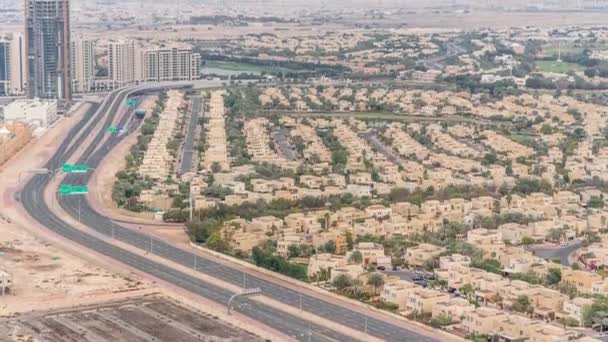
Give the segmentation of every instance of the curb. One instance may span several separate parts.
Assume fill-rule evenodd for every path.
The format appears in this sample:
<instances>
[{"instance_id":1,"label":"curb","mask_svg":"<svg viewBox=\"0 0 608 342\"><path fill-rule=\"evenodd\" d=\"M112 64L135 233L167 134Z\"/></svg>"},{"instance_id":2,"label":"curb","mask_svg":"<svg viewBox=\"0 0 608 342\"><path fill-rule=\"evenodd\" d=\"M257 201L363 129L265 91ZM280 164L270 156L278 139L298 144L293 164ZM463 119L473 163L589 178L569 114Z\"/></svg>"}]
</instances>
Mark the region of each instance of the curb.
<instances>
[{"instance_id":1,"label":"curb","mask_svg":"<svg viewBox=\"0 0 608 342\"><path fill-rule=\"evenodd\" d=\"M323 289L268 270L247 262L197 245L190 241L190 245L194 248L234 264L237 264L243 267L254 270L265 275L270 276L293 285L301 287L329 297L332 299L342 301L348 304L357 306L358 308L371 311L377 314L388 316L384 318L393 318L403 322L414 326L423 331L414 331L414 332L434 338L439 338L440 341L465 341L467 340L442 330L436 330L419 322L410 320L404 317L375 307L334 293ZM344 305L339 303L332 303L344 307ZM316 298L322 300L324 298ZM442 335L440 336L432 336L434 335ZM383 318L378 318L382 320Z\"/></svg>"}]
</instances>

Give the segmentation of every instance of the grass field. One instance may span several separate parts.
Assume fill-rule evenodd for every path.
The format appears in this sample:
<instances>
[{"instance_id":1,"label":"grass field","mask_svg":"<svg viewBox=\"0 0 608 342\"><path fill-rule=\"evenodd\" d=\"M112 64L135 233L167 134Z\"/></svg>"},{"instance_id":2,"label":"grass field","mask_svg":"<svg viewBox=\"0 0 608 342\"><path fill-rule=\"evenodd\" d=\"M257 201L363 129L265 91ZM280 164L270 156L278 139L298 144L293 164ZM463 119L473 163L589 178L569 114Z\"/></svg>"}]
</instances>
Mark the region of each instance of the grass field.
<instances>
[{"instance_id":1,"label":"grass field","mask_svg":"<svg viewBox=\"0 0 608 342\"><path fill-rule=\"evenodd\" d=\"M543 72L562 73L564 74L570 71L582 71L585 69L583 66L573 63L562 62L552 61L535 61L537 70Z\"/></svg>"},{"instance_id":2,"label":"grass field","mask_svg":"<svg viewBox=\"0 0 608 342\"><path fill-rule=\"evenodd\" d=\"M557 57L560 51L559 50L557 46L554 46L548 45L544 47L543 46L542 54L545 56L553 56ZM562 47L561 49L561 53L562 55L569 54L579 54L584 50L583 48L575 47Z\"/></svg>"},{"instance_id":3,"label":"grass field","mask_svg":"<svg viewBox=\"0 0 608 342\"><path fill-rule=\"evenodd\" d=\"M220 61L208 60L205 64L201 71L204 74L234 75L236 75L243 73L250 73L258 75L264 72L268 73L287 72L297 72L298 70L287 69L287 68L258 65L227 61Z\"/></svg>"}]
</instances>

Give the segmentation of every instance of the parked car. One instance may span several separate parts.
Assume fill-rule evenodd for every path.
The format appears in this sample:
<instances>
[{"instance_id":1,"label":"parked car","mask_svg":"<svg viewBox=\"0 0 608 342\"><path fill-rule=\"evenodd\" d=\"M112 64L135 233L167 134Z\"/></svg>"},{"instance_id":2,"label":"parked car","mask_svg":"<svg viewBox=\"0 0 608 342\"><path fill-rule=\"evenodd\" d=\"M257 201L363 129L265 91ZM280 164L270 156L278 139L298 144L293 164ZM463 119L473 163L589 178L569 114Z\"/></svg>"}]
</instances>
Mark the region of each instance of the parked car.
<instances>
[{"instance_id":1,"label":"parked car","mask_svg":"<svg viewBox=\"0 0 608 342\"><path fill-rule=\"evenodd\" d=\"M378 265L377 270L384 271L386 270L386 267L384 266L379 266Z\"/></svg>"}]
</instances>

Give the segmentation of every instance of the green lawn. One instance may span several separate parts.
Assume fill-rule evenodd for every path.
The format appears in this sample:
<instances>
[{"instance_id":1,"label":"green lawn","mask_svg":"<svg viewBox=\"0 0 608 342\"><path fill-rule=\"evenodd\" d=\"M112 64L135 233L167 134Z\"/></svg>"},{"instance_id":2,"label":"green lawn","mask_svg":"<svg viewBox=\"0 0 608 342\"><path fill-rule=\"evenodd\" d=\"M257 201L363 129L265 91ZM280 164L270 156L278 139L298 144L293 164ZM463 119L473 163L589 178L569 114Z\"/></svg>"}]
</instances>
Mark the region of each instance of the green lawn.
<instances>
[{"instance_id":1,"label":"green lawn","mask_svg":"<svg viewBox=\"0 0 608 342\"><path fill-rule=\"evenodd\" d=\"M508 137L517 143L522 144L522 145L532 147L534 144L534 138L528 135L520 134L512 134Z\"/></svg>"},{"instance_id":2,"label":"green lawn","mask_svg":"<svg viewBox=\"0 0 608 342\"><path fill-rule=\"evenodd\" d=\"M269 73L286 72L293 72L298 70L287 69L287 68L258 65L227 61L220 61L208 60L205 64L201 71L205 74L235 75L243 73L250 73L259 75L263 72Z\"/></svg>"},{"instance_id":3,"label":"green lawn","mask_svg":"<svg viewBox=\"0 0 608 342\"><path fill-rule=\"evenodd\" d=\"M547 45L543 47L542 54L545 56L553 56L557 57L560 51L559 50L557 46L551 45ZM561 49L561 53L562 55L567 54L579 54L584 50L583 48L571 47L573 48L567 47L562 47Z\"/></svg>"},{"instance_id":4,"label":"green lawn","mask_svg":"<svg viewBox=\"0 0 608 342\"><path fill-rule=\"evenodd\" d=\"M562 73L564 74L570 71L583 71L585 68L579 64L563 62L551 61L536 61L536 70L543 72Z\"/></svg>"}]
</instances>

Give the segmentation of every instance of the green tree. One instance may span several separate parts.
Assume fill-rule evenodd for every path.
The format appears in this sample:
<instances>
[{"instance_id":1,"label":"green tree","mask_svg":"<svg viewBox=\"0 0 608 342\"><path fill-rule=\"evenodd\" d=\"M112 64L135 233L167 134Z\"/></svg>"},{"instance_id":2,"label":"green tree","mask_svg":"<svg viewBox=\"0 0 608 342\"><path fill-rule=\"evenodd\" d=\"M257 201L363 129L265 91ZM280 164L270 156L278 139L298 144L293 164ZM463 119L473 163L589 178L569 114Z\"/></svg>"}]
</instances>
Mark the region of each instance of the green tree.
<instances>
[{"instance_id":1,"label":"green tree","mask_svg":"<svg viewBox=\"0 0 608 342\"><path fill-rule=\"evenodd\" d=\"M337 276L334 280L332 284L340 291L342 291L347 288L351 286L352 286L353 282L352 278L346 274L342 274Z\"/></svg>"},{"instance_id":2,"label":"green tree","mask_svg":"<svg viewBox=\"0 0 608 342\"><path fill-rule=\"evenodd\" d=\"M586 134L585 130L581 127L579 127L575 129L572 134L573 138L578 142L580 142L585 139L586 135Z\"/></svg>"},{"instance_id":3,"label":"green tree","mask_svg":"<svg viewBox=\"0 0 608 342\"><path fill-rule=\"evenodd\" d=\"M442 313L432 318L430 322L431 326L435 328L439 328L453 324L452 323L452 317L444 313Z\"/></svg>"},{"instance_id":4,"label":"green tree","mask_svg":"<svg viewBox=\"0 0 608 342\"><path fill-rule=\"evenodd\" d=\"M587 202L587 207L592 208L603 208L605 203L604 202L602 199L594 197Z\"/></svg>"},{"instance_id":5,"label":"green tree","mask_svg":"<svg viewBox=\"0 0 608 342\"><path fill-rule=\"evenodd\" d=\"M373 286L374 288L374 295L378 294L377 293L377 289L382 286L384 285L385 281L384 282L384 277L379 273L374 272L369 275L367 281L367 285Z\"/></svg>"},{"instance_id":6,"label":"green tree","mask_svg":"<svg viewBox=\"0 0 608 342\"><path fill-rule=\"evenodd\" d=\"M519 295L515 301L512 306L512 309L517 312L530 314L533 312L533 308L529 300L528 296L524 295Z\"/></svg>"},{"instance_id":7,"label":"green tree","mask_svg":"<svg viewBox=\"0 0 608 342\"><path fill-rule=\"evenodd\" d=\"M347 245L348 250L352 250L354 246L354 242L352 233L350 231L346 231L345 234L345 238Z\"/></svg>"},{"instance_id":8,"label":"green tree","mask_svg":"<svg viewBox=\"0 0 608 342\"><path fill-rule=\"evenodd\" d=\"M295 258L300 256L301 254L301 249L299 245L295 244L292 244L288 246L288 258Z\"/></svg>"},{"instance_id":9,"label":"green tree","mask_svg":"<svg viewBox=\"0 0 608 342\"><path fill-rule=\"evenodd\" d=\"M344 291L345 294L355 297L360 295L361 293L362 288L362 284L361 280L357 279L354 279L351 281L351 285L345 288Z\"/></svg>"},{"instance_id":10,"label":"green tree","mask_svg":"<svg viewBox=\"0 0 608 342\"><path fill-rule=\"evenodd\" d=\"M562 280L561 271L559 268L552 268L550 269L549 269L545 277L545 282L549 285L557 285Z\"/></svg>"},{"instance_id":11,"label":"green tree","mask_svg":"<svg viewBox=\"0 0 608 342\"><path fill-rule=\"evenodd\" d=\"M371 177L372 181L376 182L380 182L380 176L377 170L375 169L373 169L371 173Z\"/></svg>"},{"instance_id":12,"label":"green tree","mask_svg":"<svg viewBox=\"0 0 608 342\"><path fill-rule=\"evenodd\" d=\"M324 250L327 253L335 254L336 250L336 245L335 241L331 240L321 246L323 251Z\"/></svg>"},{"instance_id":13,"label":"green tree","mask_svg":"<svg viewBox=\"0 0 608 342\"><path fill-rule=\"evenodd\" d=\"M496 154L494 153L486 153L483 157L481 162L482 162L483 165L488 165L495 164L497 161L498 160Z\"/></svg>"},{"instance_id":14,"label":"green tree","mask_svg":"<svg viewBox=\"0 0 608 342\"><path fill-rule=\"evenodd\" d=\"M473 267L485 270L485 271L497 274L502 274L502 266L498 260L491 259L487 259L480 262L472 262L471 267Z\"/></svg>"},{"instance_id":15,"label":"green tree","mask_svg":"<svg viewBox=\"0 0 608 342\"><path fill-rule=\"evenodd\" d=\"M549 241L556 242L561 240L563 235L563 229L559 228L554 228L550 230L549 231L546 237L546 239Z\"/></svg>"},{"instance_id":16,"label":"green tree","mask_svg":"<svg viewBox=\"0 0 608 342\"><path fill-rule=\"evenodd\" d=\"M535 242L536 241L532 238L527 236L524 236L521 241L521 244L526 246L533 245Z\"/></svg>"},{"instance_id":17,"label":"green tree","mask_svg":"<svg viewBox=\"0 0 608 342\"><path fill-rule=\"evenodd\" d=\"M213 162L210 169L211 169L212 173L218 173L222 171L222 168L220 163L218 162Z\"/></svg>"},{"instance_id":18,"label":"green tree","mask_svg":"<svg viewBox=\"0 0 608 342\"><path fill-rule=\"evenodd\" d=\"M474 287L469 283L465 284L458 290L468 299L471 299L475 291Z\"/></svg>"},{"instance_id":19,"label":"green tree","mask_svg":"<svg viewBox=\"0 0 608 342\"><path fill-rule=\"evenodd\" d=\"M346 164L348 156L347 152L345 150L339 149L341 150L336 150L332 152L332 164L334 167L338 167Z\"/></svg>"},{"instance_id":20,"label":"green tree","mask_svg":"<svg viewBox=\"0 0 608 342\"><path fill-rule=\"evenodd\" d=\"M350 262L348 263L358 264L362 263L363 259L361 252L357 251L353 251L349 257L348 261Z\"/></svg>"},{"instance_id":21,"label":"green tree","mask_svg":"<svg viewBox=\"0 0 608 342\"><path fill-rule=\"evenodd\" d=\"M547 124L543 124L543 125L540 130L541 133L547 135L552 134L552 130L553 132L551 125Z\"/></svg>"}]
</instances>

